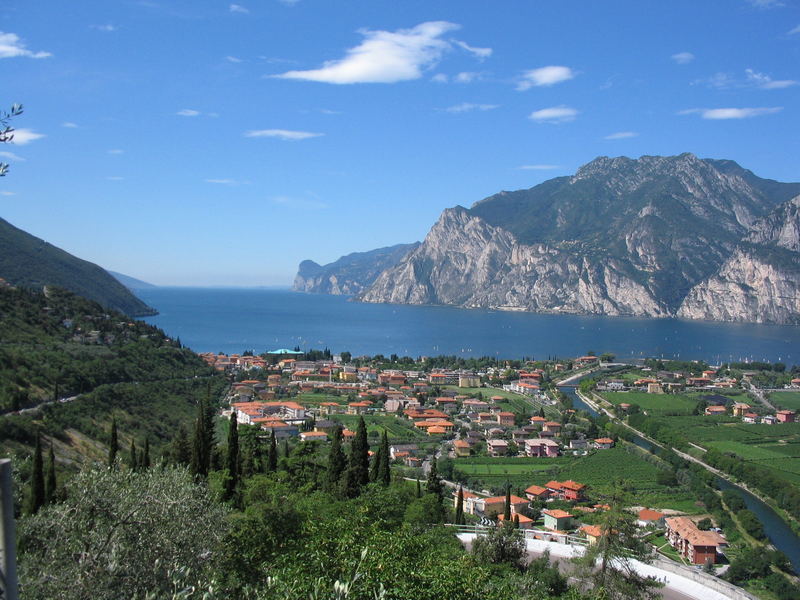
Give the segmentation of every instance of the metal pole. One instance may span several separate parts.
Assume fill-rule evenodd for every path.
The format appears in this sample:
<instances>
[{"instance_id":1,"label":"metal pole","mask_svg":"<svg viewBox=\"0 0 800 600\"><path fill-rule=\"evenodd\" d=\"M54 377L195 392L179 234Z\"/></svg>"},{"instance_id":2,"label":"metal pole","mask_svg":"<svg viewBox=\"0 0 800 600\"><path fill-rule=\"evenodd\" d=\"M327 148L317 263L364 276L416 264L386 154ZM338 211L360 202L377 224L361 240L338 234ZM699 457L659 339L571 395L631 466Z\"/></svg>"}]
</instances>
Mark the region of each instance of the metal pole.
<instances>
[{"instance_id":1,"label":"metal pole","mask_svg":"<svg viewBox=\"0 0 800 600\"><path fill-rule=\"evenodd\" d=\"M14 502L12 494L12 476L10 459L0 459L0 600L18 600L15 548L16 550L16 543L14 512Z\"/></svg>"}]
</instances>

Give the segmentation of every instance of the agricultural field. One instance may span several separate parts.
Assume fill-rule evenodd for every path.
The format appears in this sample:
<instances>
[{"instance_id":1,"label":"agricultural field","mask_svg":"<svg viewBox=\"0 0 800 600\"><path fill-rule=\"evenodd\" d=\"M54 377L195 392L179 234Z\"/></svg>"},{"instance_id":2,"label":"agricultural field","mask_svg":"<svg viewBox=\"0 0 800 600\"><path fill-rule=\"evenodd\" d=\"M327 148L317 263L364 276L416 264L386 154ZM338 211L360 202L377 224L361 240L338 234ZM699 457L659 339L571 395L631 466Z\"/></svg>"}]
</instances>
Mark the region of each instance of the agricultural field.
<instances>
[{"instance_id":1,"label":"agricultural field","mask_svg":"<svg viewBox=\"0 0 800 600\"><path fill-rule=\"evenodd\" d=\"M800 391L788 391L774 392L769 395L770 400L782 408L790 410L800 410Z\"/></svg>"},{"instance_id":2,"label":"agricultural field","mask_svg":"<svg viewBox=\"0 0 800 600\"><path fill-rule=\"evenodd\" d=\"M305 406L316 406L324 402L334 402L345 405L349 402L347 395L337 395L322 393L311 393L301 393L295 399L292 399Z\"/></svg>"},{"instance_id":3,"label":"agricultural field","mask_svg":"<svg viewBox=\"0 0 800 600\"><path fill-rule=\"evenodd\" d=\"M531 484L543 485L551 479L563 480L570 479L589 485L591 498L598 499L609 492L615 479L621 477L627 482L637 503L657 508L671 508L688 512L698 512L694 499L689 495L658 484L656 479L659 469L639 455L629 452L623 446L600 451L583 456L564 456L556 458L468 458L455 460L455 468L477 485L492 488L501 488L509 482L519 493Z\"/></svg>"},{"instance_id":4,"label":"agricultural field","mask_svg":"<svg viewBox=\"0 0 800 600\"><path fill-rule=\"evenodd\" d=\"M400 440L415 441L431 440L436 439L417 429L408 421L388 415L364 415L364 419L367 426L368 436L373 437L380 435L386 430L390 443L398 443ZM330 418L341 423L349 429L354 431L358 425L359 415L332 415Z\"/></svg>"},{"instance_id":5,"label":"agricultural field","mask_svg":"<svg viewBox=\"0 0 800 600\"><path fill-rule=\"evenodd\" d=\"M604 392L600 395L615 406L623 403L636 404L649 414L656 415L674 414L691 415L697 406L698 400L689 396L680 394L650 394L643 392Z\"/></svg>"}]
</instances>

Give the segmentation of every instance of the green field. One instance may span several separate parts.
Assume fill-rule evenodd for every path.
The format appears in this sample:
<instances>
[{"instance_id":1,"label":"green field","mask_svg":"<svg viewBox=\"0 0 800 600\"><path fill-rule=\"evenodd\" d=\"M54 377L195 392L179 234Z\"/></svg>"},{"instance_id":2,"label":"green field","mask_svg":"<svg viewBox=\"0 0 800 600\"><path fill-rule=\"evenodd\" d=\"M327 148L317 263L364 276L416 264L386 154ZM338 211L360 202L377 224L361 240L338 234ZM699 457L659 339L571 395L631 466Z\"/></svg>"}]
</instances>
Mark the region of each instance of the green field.
<instances>
[{"instance_id":1,"label":"green field","mask_svg":"<svg viewBox=\"0 0 800 600\"><path fill-rule=\"evenodd\" d=\"M345 405L349 402L347 395L335 395L320 393L300 393L294 400L305 406L308 405L318 405L323 402L334 402Z\"/></svg>"},{"instance_id":2,"label":"green field","mask_svg":"<svg viewBox=\"0 0 800 600\"><path fill-rule=\"evenodd\" d=\"M374 438L375 434L381 435L385 429L391 443L395 443L401 440L415 441L420 440L433 440L434 438L417 429L408 421L389 415L364 415L364 419L367 425L368 435ZM332 415L330 419L341 423L349 429L355 431L360 417L357 415Z\"/></svg>"},{"instance_id":3,"label":"green field","mask_svg":"<svg viewBox=\"0 0 800 600\"><path fill-rule=\"evenodd\" d=\"M782 408L790 410L800 410L800 391L788 391L784 392L774 392L770 394L769 398L775 403L781 406Z\"/></svg>"},{"instance_id":4,"label":"green field","mask_svg":"<svg viewBox=\"0 0 800 600\"><path fill-rule=\"evenodd\" d=\"M636 404L649 414L656 415L672 414L691 415L697 405L697 400L686 395L674 394L650 394L643 392L605 392L600 395L616 406L622 403Z\"/></svg>"}]
</instances>

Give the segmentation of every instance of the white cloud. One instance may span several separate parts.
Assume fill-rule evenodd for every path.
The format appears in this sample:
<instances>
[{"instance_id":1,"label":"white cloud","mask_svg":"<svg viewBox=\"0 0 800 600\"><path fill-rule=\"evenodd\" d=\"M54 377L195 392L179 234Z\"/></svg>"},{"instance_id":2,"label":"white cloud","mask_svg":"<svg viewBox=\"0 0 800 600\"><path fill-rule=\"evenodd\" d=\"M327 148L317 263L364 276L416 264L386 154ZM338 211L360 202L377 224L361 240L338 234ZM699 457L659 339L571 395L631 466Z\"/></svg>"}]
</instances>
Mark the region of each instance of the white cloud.
<instances>
[{"instance_id":1,"label":"white cloud","mask_svg":"<svg viewBox=\"0 0 800 600\"><path fill-rule=\"evenodd\" d=\"M574 120L578 114L579 111L575 109L561 105L563 106L551 107L532 112L529 116L530 119L537 122L548 123L559 123L568 122Z\"/></svg>"},{"instance_id":2,"label":"white cloud","mask_svg":"<svg viewBox=\"0 0 800 600\"><path fill-rule=\"evenodd\" d=\"M769 76L765 74L757 72L752 69L746 69L745 72L747 77L747 81L753 85L762 89L781 89L799 84L798 81L792 80L774 80Z\"/></svg>"},{"instance_id":3,"label":"white cloud","mask_svg":"<svg viewBox=\"0 0 800 600\"><path fill-rule=\"evenodd\" d=\"M242 61L242 59L232 56L226 56L225 58L228 62L235 63L241 63Z\"/></svg>"},{"instance_id":4,"label":"white cloud","mask_svg":"<svg viewBox=\"0 0 800 600\"><path fill-rule=\"evenodd\" d=\"M256 138L261 137L268 137L291 141L303 140L322 136L325 134L312 132L276 129L269 129L265 130L251 130L244 133L244 137L252 137Z\"/></svg>"},{"instance_id":5,"label":"white cloud","mask_svg":"<svg viewBox=\"0 0 800 600\"><path fill-rule=\"evenodd\" d=\"M461 113L475 111L487 111L495 109L499 107L499 105L489 104L478 104L465 102L460 104L449 107L443 110L452 113Z\"/></svg>"},{"instance_id":6,"label":"white cloud","mask_svg":"<svg viewBox=\"0 0 800 600\"><path fill-rule=\"evenodd\" d=\"M273 77L304 80L338 84L369 83L391 83L421 78L425 69L434 65L439 61L443 53L451 47L451 43L441 39L442 35L459 27L455 24L443 21L422 23L411 29L403 29L392 32L364 30L359 31L366 38L361 44L348 50L345 57L337 60L326 61L321 68L309 70L293 70Z\"/></svg>"},{"instance_id":7,"label":"white cloud","mask_svg":"<svg viewBox=\"0 0 800 600\"><path fill-rule=\"evenodd\" d=\"M78 128L78 126L76 123L72 122L63 122L61 126L65 128Z\"/></svg>"},{"instance_id":8,"label":"white cloud","mask_svg":"<svg viewBox=\"0 0 800 600\"><path fill-rule=\"evenodd\" d=\"M518 167L518 169L525 170L552 170L562 168L558 165L546 164L533 164L531 165L523 165Z\"/></svg>"},{"instance_id":9,"label":"white cloud","mask_svg":"<svg viewBox=\"0 0 800 600\"><path fill-rule=\"evenodd\" d=\"M604 137L604 139L609 140L625 139L630 138L637 137L639 134L636 132L628 131L619 132L613 133Z\"/></svg>"},{"instance_id":10,"label":"white cloud","mask_svg":"<svg viewBox=\"0 0 800 600\"><path fill-rule=\"evenodd\" d=\"M231 13L245 14L249 14L250 10L245 7L241 5L237 4L230 4L229 9Z\"/></svg>"},{"instance_id":11,"label":"white cloud","mask_svg":"<svg viewBox=\"0 0 800 600\"><path fill-rule=\"evenodd\" d=\"M523 91L534 87L551 86L574 78L576 74L571 68L564 66L548 66L527 71L522 74L521 79L517 86L517 90Z\"/></svg>"},{"instance_id":12,"label":"white cloud","mask_svg":"<svg viewBox=\"0 0 800 600\"><path fill-rule=\"evenodd\" d=\"M98 31L107 32L113 32L117 29L114 25L110 24L104 24L102 25L91 25L90 27Z\"/></svg>"},{"instance_id":13,"label":"white cloud","mask_svg":"<svg viewBox=\"0 0 800 600\"><path fill-rule=\"evenodd\" d=\"M230 185L234 185L238 183L236 180L222 178L224 179L205 179L205 182L217 184Z\"/></svg>"},{"instance_id":14,"label":"white cloud","mask_svg":"<svg viewBox=\"0 0 800 600\"><path fill-rule=\"evenodd\" d=\"M301 0L278 0L283 4L289 6L293 6L299 2Z\"/></svg>"},{"instance_id":15,"label":"white cloud","mask_svg":"<svg viewBox=\"0 0 800 600\"><path fill-rule=\"evenodd\" d=\"M198 116L202 113L201 112L193 109L180 109L176 114L180 116L190 117L194 117Z\"/></svg>"},{"instance_id":16,"label":"white cloud","mask_svg":"<svg viewBox=\"0 0 800 600\"><path fill-rule=\"evenodd\" d=\"M687 64L693 61L695 57L692 53L688 52L682 52L671 55L671 58L678 64Z\"/></svg>"},{"instance_id":17,"label":"white cloud","mask_svg":"<svg viewBox=\"0 0 800 600\"><path fill-rule=\"evenodd\" d=\"M477 80L481 79L482 74L478 72L460 72L455 76L454 81L458 83L470 83Z\"/></svg>"},{"instance_id":18,"label":"white cloud","mask_svg":"<svg viewBox=\"0 0 800 600\"><path fill-rule=\"evenodd\" d=\"M109 149L107 152L112 155L120 155L124 153L124 150L120 149Z\"/></svg>"},{"instance_id":19,"label":"white cloud","mask_svg":"<svg viewBox=\"0 0 800 600\"><path fill-rule=\"evenodd\" d=\"M795 27L788 32L788 35L800 34L800 25L799 25Z\"/></svg>"},{"instance_id":20,"label":"white cloud","mask_svg":"<svg viewBox=\"0 0 800 600\"><path fill-rule=\"evenodd\" d=\"M18 162L22 162L27 160L11 152L5 151L0 151L0 158L4 158L4 159Z\"/></svg>"},{"instance_id":21,"label":"white cloud","mask_svg":"<svg viewBox=\"0 0 800 600\"><path fill-rule=\"evenodd\" d=\"M295 209L321 209L328 208L326 204L320 201L312 199L300 198L285 196L272 197L272 202L277 205Z\"/></svg>"},{"instance_id":22,"label":"white cloud","mask_svg":"<svg viewBox=\"0 0 800 600\"><path fill-rule=\"evenodd\" d=\"M480 60L484 60L492 54L493 50L490 48L482 48L469 46L466 42L461 41L457 40L452 40L455 44L473 55Z\"/></svg>"},{"instance_id":23,"label":"white cloud","mask_svg":"<svg viewBox=\"0 0 800 600\"><path fill-rule=\"evenodd\" d=\"M724 108L710 109L700 108L688 109L678 112L679 115L699 114L702 118L713 120L742 119L777 113L781 111L784 107L762 107L758 108Z\"/></svg>"},{"instance_id":24,"label":"white cloud","mask_svg":"<svg viewBox=\"0 0 800 600\"><path fill-rule=\"evenodd\" d=\"M27 49L21 39L15 33L5 33L0 31L0 58L26 57L38 59L52 56L51 53L42 51L36 52Z\"/></svg>"},{"instance_id":25,"label":"white cloud","mask_svg":"<svg viewBox=\"0 0 800 600\"><path fill-rule=\"evenodd\" d=\"M15 192L7 191L0 191L0 195L7 196L11 196L15 195Z\"/></svg>"},{"instance_id":26,"label":"white cloud","mask_svg":"<svg viewBox=\"0 0 800 600\"><path fill-rule=\"evenodd\" d=\"M36 140L46 137L45 134L41 134L28 129L14 129L12 143L18 145L24 145Z\"/></svg>"},{"instance_id":27,"label":"white cloud","mask_svg":"<svg viewBox=\"0 0 800 600\"><path fill-rule=\"evenodd\" d=\"M431 77L431 81L437 83L447 83L448 81L448 77L446 74L442 73L438 73Z\"/></svg>"}]
</instances>

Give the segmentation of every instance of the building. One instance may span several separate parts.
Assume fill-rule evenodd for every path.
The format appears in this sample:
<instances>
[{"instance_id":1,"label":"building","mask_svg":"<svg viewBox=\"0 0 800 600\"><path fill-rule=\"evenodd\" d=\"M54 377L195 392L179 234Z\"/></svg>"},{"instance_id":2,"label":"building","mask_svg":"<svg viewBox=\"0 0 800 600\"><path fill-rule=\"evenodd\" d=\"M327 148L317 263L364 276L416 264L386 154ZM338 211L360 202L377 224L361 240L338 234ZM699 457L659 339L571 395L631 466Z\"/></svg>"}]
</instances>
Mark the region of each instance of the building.
<instances>
[{"instance_id":1,"label":"building","mask_svg":"<svg viewBox=\"0 0 800 600\"><path fill-rule=\"evenodd\" d=\"M325 432L321 431L312 431L308 432L301 432L300 437L302 441L315 441L328 442L328 436Z\"/></svg>"},{"instance_id":2,"label":"building","mask_svg":"<svg viewBox=\"0 0 800 600\"><path fill-rule=\"evenodd\" d=\"M638 515L637 524L642 527L653 525L660 527L664 527L665 514L646 508L639 511Z\"/></svg>"},{"instance_id":3,"label":"building","mask_svg":"<svg viewBox=\"0 0 800 600\"><path fill-rule=\"evenodd\" d=\"M561 424L557 422L552 421L548 421L543 424L543 432L550 432L557 435L561 430Z\"/></svg>"},{"instance_id":4,"label":"building","mask_svg":"<svg viewBox=\"0 0 800 600\"><path fill-rule=\"evenodd\" d=\"M533 529L534 523L533 519L522 514L514 513L509 521L513 522L517 522L519 526L519 529ZM505 521L504 514L500 514L497 516L498 524Z\"/></svg>"},{"instance_id":5,"label":"building","mask_svg":"<svg viewBox=\"0 0 800 600\"><path fill-rule=\"evenodd\" d=\"M480 377L473 375L459 375L458 382L458 387L463 388L471 388L480 387L481 383Z\"/></svg>"},{"instance_id":6,"label":"building","mask_svg":"<svg viewBox=\"0 0 800 600\"><path fill-rule=\"evenodd\" d=\"M504 440L494 439L487 441L487 448L489 455L494 457L501 456L506 456L508 452L508 443Z\"/></svg>"},{"instance_id":7,"label":"building","mask_svg":"<svg viewBox=\"0 0 800 600\"><path fill-rule=\"evenodd\" d=\"M497 413L497 421L500 425L507 426L513 426L515 423L515 416L513 412L508 412L504 411Z\"/></svg>"},{"instance_id":8,"label":"building","mask_svg":"<svg viewBox=\"0 0 800 600\"><path fill-rule=\"evenodd\" d=\"M794 411L786 410L777 411L776 416L777 420L781 423L794 423L796 415Z\"/></svg>"},{"instance_id":9,"label":"building","mask_svg":"<svg viewBox=\"0 0 800 600\"><path fill-rule=\"evenodd\" d=\"M712 416L723 416L727 414L727 410L725 406L717 405L713 405L715 406L710 406L706 407L705 411L705 415Z\"/></svg>"},{"instance_id":10,"label":"building","mask_svg":"<svg viewBox=\"0 0 800 600\"><path fill-rule=\"evenodd\" d=\"M524 439L525 451L526 455L530 457L555 457L559 455L559 445L552 440L542 438Z\"/></svg>"},{"instance_id":11,"label":"building","mask_svg":"<svg viewBox=\"0 0 800 600\"><path fill-rule=\"evenodd\" d=\"M549 497L550 493L545 487L534 485L530 485L525 491L527 498L531 501L541 501L545 500Z\"/></svg>"},{"instance_id":12,"label":"building","mask_svg":"<svg viewBox=\"0 0 800 600\"><path fill-rule=\"evenodd\" d=\"M586 485L570 480L562 482L556 481L550 481L544 485L549 492L551 497L566 500L576 501L585 499Z\"/></svg>"},{"instance_id":13,"label":"building","mask_svg":"<svg viewBox=\"0 0 800 600\"><path fill-rule=\"evenodd\" d=\"M547 509L542 511L544 518L544 524L545 528L555 531L566 531L570 529L572 524L573 515L565 511L558 509L551 510Z\"/></svg>"},{"instance_id":14,"label":"building","mask_svg":"<svg viewBox=\"0 0 800 600\"><path fill-rule=\"evenodd\" d=\"M733 416L738 417L743 417L746 413L750 411L751 406L749 404L737 402L733 407Z\"/></svg>"},{"instance_id":15,"label":"building","mask_svg":"<svg viewBox=\"0 0 800 600\"><path fill-rule=\"evenodd\" d=\"M594 441L596 449L611 449L614 445L614 440L610 438L599 438Z\"/></svg>"},{"instance_id":16,"label":"building","mask_svg":"<svg viewBox=\"0 0 800 600\"><path fill-rule=\"evenodd\" d=\"M721 547L727 547L727 541L718 533L711 531L701 531L689 517L670 517L665 519L666 531L666 537L670 544L685 558L693 564L701 565L708 563L715 564Z\"/></svg>"},{"instance_id":17,"label":"building","mask_svg":"<svg viewBox=\"0 0 800 600\"><path fill-rule=\"evenodd\" d=\"M466 457L470 456L471 451L469 442L459 439L454 441L454 450L457 457Z\"/></svg>"}]
</instances>

